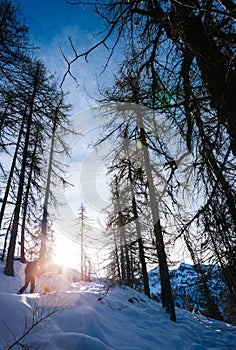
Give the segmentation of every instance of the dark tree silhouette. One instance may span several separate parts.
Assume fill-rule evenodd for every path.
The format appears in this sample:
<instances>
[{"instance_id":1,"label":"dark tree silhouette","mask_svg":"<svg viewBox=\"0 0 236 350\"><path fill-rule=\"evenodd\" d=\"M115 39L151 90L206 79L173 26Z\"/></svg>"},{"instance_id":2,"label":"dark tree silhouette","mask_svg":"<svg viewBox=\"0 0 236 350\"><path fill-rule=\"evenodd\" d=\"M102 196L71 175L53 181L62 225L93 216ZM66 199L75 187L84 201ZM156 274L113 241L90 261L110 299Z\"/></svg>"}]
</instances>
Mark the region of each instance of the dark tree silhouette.
<instances>
[{"instance_id":1,"label":"dark tree silhouette","mask_svg":"<svg viewBox=\"0 0 236 350\"><path fill-rule=\"evenodd\" d=\"M188 212L184 219L179 221L179 235L185 238L188 247L198 245L194 251L203 263L206 259L214 264L218 263L222 266L229 289L235 297L235 280L232 265L236 229L235 220L235 183L234 179L236 147L235 101L236 81L236 55L235 50L236 6L233 1L200 0L138 1L108 1L95 5L94 9L106 24L105 32L99 41L85 52L77 53L75 43L71 43L75 56L72 61L67 60L69 73L72 64L82 57L86 57L100 45L111 49L107 63L117 47L123 47L126 57L120 69L124 73L131 72L130 76L126 75L126 80L119 83L120 93L116 100L132 101L126 87L136 83L132 68L147 87L138 102L164 114L178 130L185 141L192 158L195 175L194 199L198 199L198 206L194 212ZM73 4L86 6L87 1L75 1ZM175 171L173 161L171 170ZM205 249L200 249L202 243ZM137 102L133 97L133 102Z\"/></svg>"}]
</instances>

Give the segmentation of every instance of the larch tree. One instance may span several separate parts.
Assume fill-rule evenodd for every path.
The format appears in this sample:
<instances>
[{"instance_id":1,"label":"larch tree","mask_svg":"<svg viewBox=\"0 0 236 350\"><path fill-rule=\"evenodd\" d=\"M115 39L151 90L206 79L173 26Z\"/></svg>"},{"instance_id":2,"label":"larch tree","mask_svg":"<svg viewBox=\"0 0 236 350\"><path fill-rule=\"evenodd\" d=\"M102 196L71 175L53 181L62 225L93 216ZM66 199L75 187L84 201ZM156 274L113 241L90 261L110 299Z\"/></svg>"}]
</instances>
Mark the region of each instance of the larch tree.
<instances>
[{"instance_id":1,"label":"larch tree","mask_svg":"<svg viewBox=\"0 0 236 350\"><path fill-rule=\"evenodd\" d=\"M116 93L107 90L106 97L108 101L117 102L119 100L120 104L116 105L116 103L109 108L109 104L105 105L106 115L110 118L109 123L110 131L107 132L107 135L123 136L125 134L127 140L132 139L139 144L140 148L139 152L143 170L147 179L147 185L151 211L152 223L155 237L155 241L160 270L162 294L162 304L170 316L171 320L176 321L175 311L172 294L166 254L162 228L160 221L159 204L159 198L157 194L151 162L148 140L148 134L143 119L148 120L148 112L139 104L142 102L141 95L148 93L141 86L139 77L137 72L137 76L131 76L128 71L127 76L125 73L118 78L116 84ZM125 223L125 218L121 208L120 194L116 184L115 189L115 200L118 205L117 211L117 221L120 228L120 246L126 247ZM124 256L121 260L120 269L121 267L121 278L129 278L129 270L126 271L122 263L127 260L125 256L127 256L125 249L122 249L121 252ZM105 141L106 135L103 139ZM122 97L120 93L124 95Z\"/></svg>"},{"instance_id":2,"label":"larch tree","mask_svg":"<svg viewBox=\"0 0 236 350\"><path fill-rule=\"evenodd\" d=\"M16 201L15 205L14 216L12 224L10 240L9 244L6 264L4 272L8 275L14 275L14 258L16 241L18 228L24 188L27 163L28 152L29 146L35 106L35 101L37 97L42 79L43 72L39 62L36 62L35 66L31 68L31 76L27 77L25 83L24 88L27 93L27 98L25 95L25 103L27 107L25 109L25 113L23 117L25 121L26 126L23 144L21 165L19 177L19 183L17 191Z\"/></svg>"},{"instance_id":3,"label":"larch tree","mask_svg":"<svg viewBox=\"0 0 236 350\"><path fill-rule=\"evenodd\" d=\"M236 62L235 42L236 14L235 2L214 0L196 1L191 0L147 1L108 1L94 5L94 9L106 24L106 32L97 43L85 52L76 52L75 43L73 45L75 56L72 61L68 61L68 72L73 63L80 58L86 57L101 44L110 49L110 59L117 47L123 46L127 57L122 69L139 64L138 72L144 75L151 94L142 99L142 104L166 116L177 129L184 140L191 156L195 179L193 198L198 204L179 222L178 237L183 237L190 252L194 252L196 261L216 263L220 265L229 289L235 298L236 282L235 277L235 252L236 232L235 217L236 192L234 179L235 167L236 143L235 104L236 78L235 68ZM86 6L87 1L76 1L72 3ZM174 161L171 166L174 172Z\"/></svg>"},{"instance_id":4,"label":"larch tree","mask_svg":"<svg viewBox=\"0 0 236 350\"><path fill-rule=\"evenodd\" d=\"M64 104L62 96L53 79L46 71L45 66L38 60L33 61L30 59L23 75L17 86L15 83L15 89L24 107L18 111L18 118L22 118L25 124L23 133L21 136L21 151L18 152L18 162L17 167L19 174L19 181L17 187L15 207L7 258L5 273L9 275L14 275L13 264L16 240L20 219L21 211L23 208L23 215L28 212L28 216L32 214L31 205L34 207L34 214L36 211L36 202L38 201L38 212L44 189L42 185L43 181L44 171L39 172L39 169L45 167L43 158L39 155L45 151L48 146L47 140L53 139L55 135L55 118L57 127L66 121L66 114L69 107ZM49 195L48 185L46 186L47 199ZM23 217L22 231L24 228L25 217ZM45 210L42 218L45 222ZM24 238L23 230L20 237ZM22 240L21 245L25 245ZM34 197L38 195L38 199Z\"/></svg>"},{"instance_id":5,"label":"larch tree","mask_svg":"<svg viewBox=\"0 0 236 350\"><path fill-rule=\"evenodd\" d=\"M5 253L9 242L5 271L6 275L14 275L13 263L18 233L21 229L19 242L21 247L21 259L23 263L26 259L25 254L34 241L46 236L47 224L49 217L47 211L48 202L54 203L54 199L50 190L50 182L54 183L58 178L62 178L62 167L58 154L69 151L63 140L66 133L71 131L68 121L69 106L65 104L65 95L59 87L54 76L48 73L43 63L33 57L33 48L27 36L28 29L20 18L18 9L9 0L1 0L0 5L0 75L1 79L0 88L0 147L6 159L0 164L1 176L1 198L0 225L1 229L6 232L2 260L4 260ZM47 150L55 143L54 154L48 155ZM36 226L42 221L40 233ZM48 176L48 182L44 181ZM39 251L35 251L36 256Z\"/></svg>"},{"instance_id":6,"label":"larch tree","mask_svg":"<svg viewBox=\"0 0 236 350\"><path fill-rule=\"evenodd\" d=\"M112 150L111 156L109 157L108 168L109 178L111 175L115 178L112 182L113 193L112 200L114 209L112 227L115 228L115 224L117 224L116 231L123 229L118 236L126 236L126 242L122 242L118 244L116 238L114 244L116 252L118 245L122 257L122 250L125 249L125 254L128 258L125 259L127 268L125 274L128 278L123 278L120 276L121 281L132 286L135 285L135 280L139 278L136 272L136 265L142 265L139 274L139 275L143 282L144 293L150 298L150 290L148 281L147 266L145 254L144 243L140 213L143 213L143 206L141 210L139 202L141 195L146 191L142 189L147 185L143 183L146 182L139 166L137 156L137 152L132 152L127 135L129 127L125 128L124 126L123 136L120 141L116 142L116 148ZM136 248L136 243L138 247L138 254L135 254ZM137 256L137 264L135 262L135 256ZM120 264L122 268L122 258ZM144 207L144 203L142 200L142 204Z\"/></svg>"}]
</instances>

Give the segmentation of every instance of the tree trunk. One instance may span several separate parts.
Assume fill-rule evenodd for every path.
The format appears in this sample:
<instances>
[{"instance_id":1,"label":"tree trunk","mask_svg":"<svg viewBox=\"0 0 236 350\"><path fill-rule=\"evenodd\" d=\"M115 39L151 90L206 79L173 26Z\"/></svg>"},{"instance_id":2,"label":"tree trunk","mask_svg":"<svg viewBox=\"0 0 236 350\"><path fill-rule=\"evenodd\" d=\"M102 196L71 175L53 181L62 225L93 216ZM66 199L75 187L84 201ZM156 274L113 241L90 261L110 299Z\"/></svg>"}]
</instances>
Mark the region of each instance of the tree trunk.
<instances>
[{"instance_id":1,"label":"tree trunk","mask_svg":"<svg viewBox=\"0 0 236 350\"><path fill-rule=\"evenodd\" d=\"M118 252L117 241L115 234L115 232L113 232L114 237L115 251L115 255L117 267L118 277L118 278L121 282L121 272L119 258Z\"/></svg>"},{"instance_id":2,"label":"tree trunk","mask_svg":"<svg viewBox=\"0 0 236 350\"><path fill-rule=\"evenodd\" d=\"M157 201L156 194L150 163L150 158L146 138L146 134L143 125L142 118L143 117L139 116L138 123L140 130L140 139L142 146L142 150L144 158L145 169L148 181L148 185L150 198L151 209L155 235L157 252L159 264L161 285L162 305L170 316L170 319L175 322L176 318L173 299L171 288L170 279L165 250L162 231L159 215L159 211Z\"/></svg>"},{"instance_id":3,"label":"tree trunk","mask_svg":"<svg viewBox=\"0 0 236 350\"><path fill-rule=\"evenodd\" d=\"M23 215L21 227L21 244L20 248L21 252L21 262L24 263L26 262L25 253L25 235L26 219L27 215L28 203L30 189L35 160L38 143L39 132L37 132L36 141L35 139L34 148L31 158L32 156L30 167L26 189L24 200L23 209Z\"/></svg>"},{"instance_id":4,"label":"tree trunk","mask_svg":"<svg viewBox=\"0 0 236 350\"><path fill-rule=\"evenodd\" d=\"M24 126L25 118L23 118L20 129L17 142L16 145L14 155L12 160L11 167L8 178L7 185L5 190L4 197L2 203L0 214L0 228L1 228L6 206L10 190L12 180L15 168L17 158L21 140L22 135Z\"/></svg>"},{"instance_id":5,"label":"tree trunk","mask_svg":"<svg viewBox=\"0 0 236 350\"><path fill-rule=\"evenodd\" d=\"M121 275L121 279L123 282L126 281L126 275L125 260L124 256L125 256L124 252L125 248L124 239L125 232L124 231L124 220L123 215L121 211L119 211L118 214L118 223L120 239L120 257Z\"/></svg>"},{"instance_id":6,"label":"tree trunk","mask_svg":"<svg viewBox=\"0 0 236 350\"><path fill-rule=\"evenodd\" d=\"M44 272L47 256L47 251L46 247L47 239L47 233L48 211L48 206L50 189L51 181L52 165L54 153L55 135L56 128L57 126L58 118L57 113L58 115L58 107L55 112L55 114L53 122L52 137L51 142L49 159L48 172L45 193L43 212L43 216L41 226L41 243L39 260L40 272L42 273Z\"/></svg>"},{"instance_id":7,"label":"tree trunk","mask_svg":"<svg viewBox=\"0 0 236 350\"><path fill-rule=\"evenodd\" d=\"M142 271L143 280L144 288L144 292L150 299L150 290L148 276L144 250L142 237L140 223L139 218L136 201L135 194L133 186L132 176L130 162L129 160L129 177L131 190L132 202L132 207L134 218L136 230L138 244L139 250L139 255Z\"/></svg>"},{"instance_id":8,"label":"tree trunk","mask_svg":"<svg viewBox=\"0 0 236 350\"><path fill-rule=\"evenodd\" d=\"M25 173L27 161L28 152L29 138L31 129L32 121L32 116L33 102L32 103L30 113L28 117L27 123L27 127L24 146L22 162L17 195L16 201L13 221L12 225L10 241L8 251L6 264L4 272L7 275L14 276L14 258L16 241L20 215L22 199L23 191L24 187Z\"/></svg>"},{"instance_id":9,"label":"tree trunk","mask_svg":"<svg viewBox=\"0 0 236 350\"><path fill-rule=\"evenodd\" d=\"M31 131L33 112L35 99L38 89L39 81L40 67L38 63L35 71L33 79L33 89L30 98L29 108L29 112L26 116L27 127L26 132L24 144L22 161L20 174L19 181L17 196L11 233L10 241L8 251L6 265L4 271L6 275L14 276L14 258L16 241L19 222L20 213L22 201L22 197L24 188L25 174L27 162L30 133Z\"/></svg>"},{"instance_id":10,"label":"tree trunk","mask_svg":"<svg viewBox=\"0 0 236 350\"><path fill-rule=\"evenodd\" d=\"M13 211L9 225L7 229L6 235L5 236L3 249L2 254L1 260L4 261L5 256L6 252L7 246L8 237L10 232L13 219L14 215L14 211Z\"/></svg>"}]
</instances>

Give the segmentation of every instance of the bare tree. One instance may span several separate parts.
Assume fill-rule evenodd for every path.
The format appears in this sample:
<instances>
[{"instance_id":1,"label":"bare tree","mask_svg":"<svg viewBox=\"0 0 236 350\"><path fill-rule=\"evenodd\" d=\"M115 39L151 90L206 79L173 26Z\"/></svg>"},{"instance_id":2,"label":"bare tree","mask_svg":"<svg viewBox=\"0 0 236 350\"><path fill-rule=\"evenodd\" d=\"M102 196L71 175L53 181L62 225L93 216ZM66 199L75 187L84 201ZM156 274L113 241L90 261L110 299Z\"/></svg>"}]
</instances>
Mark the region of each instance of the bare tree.
<instances>
[{"instance_id":1,"label":"bare tree","mask_svg":"<svg viewBox=\"0 0 236 350\"><path fill-rule=\"evenodd\" d=\"M142 76L143 83L147 85L146 92L142 91L139 97L142 104L162 113L170 120L185 140L187 147L193 158L192 162L195 174L194 200L199 201L194 211L189 211L178 227L179 234L188 242L187 246L198 246L193 250L200 260L220 264L225 274L229 289L235 294L235 279L232 272L235 268L234 258L235 236L235 194L236 190L234 178L236 149L235 99L236 82L235 65L236 60L235 49L235 4L231 1L196 1L188 0L174 1L109 1L99 4L95 4L94 9L106 23L106 31L99 41L85 52L79 53L76 49L75 43L71 43L75 58L68 62L68 73L74 62L82 57L86 57L99 46L111 47L107 65L116 48L123 45L126 57L122 65L123 72L131 71L131 75L116 85L116 90L120 88L119 95L113 100L132 101L126 86L135 85L137 76ZM175 173L175 162L169 159L168 164ZM67 2L69 3L86 5L86 1ZM132 71L131 66L136 67L136 78ZM201 243L205 249L201 250ZM133 98L133 102L138 102Z\"/></svg>"}]
</instances>

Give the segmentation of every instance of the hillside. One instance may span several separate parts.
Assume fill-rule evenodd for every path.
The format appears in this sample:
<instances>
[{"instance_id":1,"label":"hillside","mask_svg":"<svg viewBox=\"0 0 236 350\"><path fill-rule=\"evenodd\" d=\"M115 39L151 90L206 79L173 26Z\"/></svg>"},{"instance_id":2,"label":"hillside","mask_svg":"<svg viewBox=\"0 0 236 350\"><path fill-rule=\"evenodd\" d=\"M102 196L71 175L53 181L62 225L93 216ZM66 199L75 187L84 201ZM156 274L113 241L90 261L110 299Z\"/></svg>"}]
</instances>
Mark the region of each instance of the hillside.
<instances>
[{"instance_id":1,"label":"hillside","mask_svg":"<svg viewBox=\"0 0 236 350\"><path fill-rule=\"evenodd\" d=\"M0 328L1 350L26 348L30 349L61 350L145 350L198 350L217 349L226 350L234 347L236 343L236 328L219 321L208 319L201 315L193 314L185 310L176 309L177 317L177 323L171 322L159 303L148 299L143 295L128 287L124 288L115 287L110 289L105 297L99 300L104 290L104 285L98 282L82 282L66 284L64 280L58 276L54 281L54 286L57 291L46 295L40 293L17 295L16 291L22 286L22 265L16 261L16 277L11 277L3 275L3 263L0 264ZM20 338L21 345L10 346ZM32 324L37 324L28 332Z\"/></svg>"}]
</instances>

